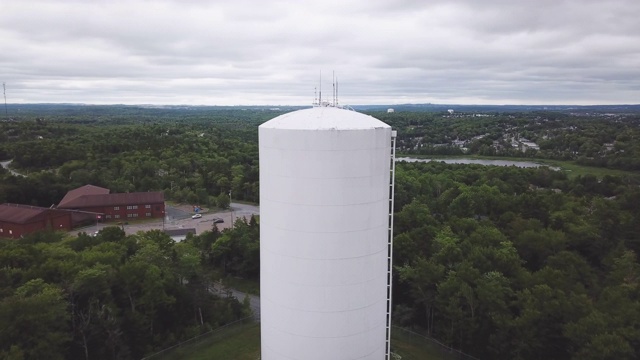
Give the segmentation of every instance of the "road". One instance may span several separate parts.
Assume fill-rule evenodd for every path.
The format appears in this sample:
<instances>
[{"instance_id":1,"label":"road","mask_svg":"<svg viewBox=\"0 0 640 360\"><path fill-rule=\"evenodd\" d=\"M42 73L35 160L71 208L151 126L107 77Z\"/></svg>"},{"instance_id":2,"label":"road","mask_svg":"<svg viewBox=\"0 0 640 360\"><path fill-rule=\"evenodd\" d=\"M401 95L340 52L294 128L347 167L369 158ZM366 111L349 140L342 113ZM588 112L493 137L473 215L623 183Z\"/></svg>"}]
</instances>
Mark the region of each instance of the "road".
<instances>
[{"instance_id":1,"label":"road","mask_svg":"<svg viewBox=\"0 0 640 360\"><path fill-rule=\"evenodd\" d=\"M260 321L260 300L259 296L254 295L245 293L231 288L226 288L220 283L215 283L213 287L209 290L213 293L217 294L221 296L230 296L235 298L242 303L248 295L250 302L250 307L253 313L253 316L256 321Z\"/></svg>"},{"instance_id":2,"label":"road","mask_svg":"<svg viewBox=\"0 0 640 360\"><path fill-rule=\"evenodd\" d=\"M147 231L157 229L165 229L196 228L196 236L205 231L211 230L213 225L213 218L220 218L225 222L216 224L219 230L230 228L232 223L231 221L232 215L234 220L240 217L244 217L248 221L252 215L259 215L259 206L237 203L231 203L231 209L218 212L207 212L202 214L202 218L196 219L191 218L192 213L178 210L171 212L171 216L163 222L162 220L157 220L148 222L123 225L126 234L134 234L140 231ZM108 226L117 226L116 223L101 223L78 229L73 230L72 234L76 235L81 232L92 233Z\"/></svg>"},{"instance_id":3,"label":"road","mask_svg":"<svg viewBox=\"0 0 640 360\"><path fill-rule=\"evenodd\" d=\"M20 176L24 177L26 175L22 174L21 174L9 168L9 164L14 160L6 160L8 161L4 161L0 162L0 166L1 166L7 170L13 175L16 176Z\"/></svg>"},{"instance_id":4,"label":"road","mask_svg":"<svg viewBox=\"0 0 640 360\"><path fill-rule=\"evenodd\" d=\"M244 217L248 219L253 215L259 215L259 207L255 205L244 204L240 203L232 203L230 208L234 211L234 216L239 217Z\"/></svg>"},{"instance_id":5,"label":"road","mask_svg":"<svg viewBox=\"0 0 640 360\"><path fill-rule=\"evenodd\" d=\"M244 217L248 221L252 215L259 215L259 206L237 203L232 203L229 210L218 212L211 212L203 213L201 219L192 219L191 216L192 213L188 213L186 218L178 218L166 221L165 226L166 229L177 228L196 228L196 234L199 234L212 228L214 218L220 218L225 222L216 224L219 230L223 230L232 226L232 216L234 221L240 217Z\"/></svg>"}]
</instances>

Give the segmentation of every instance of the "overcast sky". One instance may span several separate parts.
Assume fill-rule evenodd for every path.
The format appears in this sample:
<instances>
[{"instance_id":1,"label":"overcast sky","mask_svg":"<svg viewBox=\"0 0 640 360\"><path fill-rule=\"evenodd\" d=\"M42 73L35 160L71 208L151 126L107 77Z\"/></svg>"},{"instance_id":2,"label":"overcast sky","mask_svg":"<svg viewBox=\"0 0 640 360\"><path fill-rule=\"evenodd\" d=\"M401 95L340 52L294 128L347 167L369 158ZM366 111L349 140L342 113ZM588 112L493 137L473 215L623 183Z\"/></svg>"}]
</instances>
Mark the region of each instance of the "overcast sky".
<instances>
[{"instance_id":1,"label":"overcast sky","mask_svg":"<svg viewBox=\"0 0 640 360\"><path fill-rule=\"evenodd\" d=\"M201 0L145 1L52 0L48 1L4 0L0 2L0 80L5 82L8 103L47 102L113 104L296 105L312 104L322 70L323 98L331 97L331 71L338 77L340 102L353 104L445 103L454 104L605 104L640 103L640 0L344 0L292 1L244 0L210 1Z\"/></svg>"}]
</instances>

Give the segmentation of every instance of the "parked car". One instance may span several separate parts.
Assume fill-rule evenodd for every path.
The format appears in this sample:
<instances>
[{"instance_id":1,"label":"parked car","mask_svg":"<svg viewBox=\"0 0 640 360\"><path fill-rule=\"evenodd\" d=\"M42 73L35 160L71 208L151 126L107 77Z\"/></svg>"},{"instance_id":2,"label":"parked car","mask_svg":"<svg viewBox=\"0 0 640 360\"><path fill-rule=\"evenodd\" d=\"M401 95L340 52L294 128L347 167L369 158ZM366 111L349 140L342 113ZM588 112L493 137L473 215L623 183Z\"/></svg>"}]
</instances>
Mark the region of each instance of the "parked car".
<instances>
[{"instance_id":1,"label":"parked car","mask_svg":"<svg viewBox=\"0 0 640 360\"><path fill-rule=\"evenodd\" d=\"M202 215L200 214L194 214L192 217L192 219L197 219L202 218Z\"/></svg>"},{"instance_id":2,"label":"parked car","mask_svg":"<svg viewBox=\"0 0 640 360\"><path fill-rule=\"evenodd\" d=\"M224 223L224 220L220 218L214 218L213 221L214 224L220 223Z\"/></svg>"}]
</instances>

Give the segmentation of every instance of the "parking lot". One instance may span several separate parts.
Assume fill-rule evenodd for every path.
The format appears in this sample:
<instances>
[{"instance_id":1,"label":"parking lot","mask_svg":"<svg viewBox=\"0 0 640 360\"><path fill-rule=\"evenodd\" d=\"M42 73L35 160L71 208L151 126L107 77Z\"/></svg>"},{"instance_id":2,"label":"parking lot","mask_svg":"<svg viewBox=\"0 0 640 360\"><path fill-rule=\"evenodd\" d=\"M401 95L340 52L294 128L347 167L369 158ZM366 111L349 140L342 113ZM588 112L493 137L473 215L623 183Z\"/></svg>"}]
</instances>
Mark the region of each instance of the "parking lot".
<instances>
[{"instance_id":1,"label":"parking lot","mask_svg":"<svg viewBox=\"0 0 640 360\"><path fill-rule=\"evenodd\" d=\"M72 234L76 235L81 232L85 232L90 234L108 226L122 226L126 234L134 234L140 231L147 231L155 229L169 229L192 228L196 228L196 234L200 234L205 231L212 229L214 218L219 218L224 221L215 225L221 230L231 227L232 221L232 215L234 220L240 217L244 217L248 221L251 215L259 215L259 206L236 203L231 203L231 210L227 210L219 212L213 212L205 211L201 212L202 217L197 219L191 219L194 213L189 205L177 206L166 206L165 210L167 215L164 220L156 219L147 222L119 225L116 223L99 223L95 225L73 230Z\"/></svg>"}]
</instances>

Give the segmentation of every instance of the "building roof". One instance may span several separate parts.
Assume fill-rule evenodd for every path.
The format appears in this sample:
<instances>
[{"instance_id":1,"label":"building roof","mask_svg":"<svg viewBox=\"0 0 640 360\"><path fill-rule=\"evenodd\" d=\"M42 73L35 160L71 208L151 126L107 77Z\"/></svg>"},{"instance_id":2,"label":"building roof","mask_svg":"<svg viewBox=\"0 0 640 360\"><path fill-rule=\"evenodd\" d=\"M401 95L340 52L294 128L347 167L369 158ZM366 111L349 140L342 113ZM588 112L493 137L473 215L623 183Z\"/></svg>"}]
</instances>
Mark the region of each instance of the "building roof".
<instances>
[{"instance_id":1,"label":"building roof","mask_svg":"<svg viewBox=\"0 0 640 360\"><path fill-rule=\"evenodd\" d=\"M64 207L67 203L80 197L86 195L94 195L109 194L110 190L108 189L92 185L84 185L84 186L71 190L68 192L58 205L58 207Z\"/></svg>"},{"instance_id":2,"label":"building roof","mask_svg":"<svg viewBox=\"0 0 640 360\"><path fill-rule=\"evenodd\" d=\"M107 206L135 205L164 203L164 196L162 192L137 192L133 193L100 194L90 195L82 195L66 202L62 202L57 206L60 208L86 208Z\"/></svg>"},{"instance_id":3,"label":"building roof","mask_svg":"<svg viewBox=\"0 0 640 360\"><path fill-rule=\"evenodd\" d=\"M390 126L379 120L371 116L349 110L333 107L315 107L296 111L281 115L259 126L263 128L301 130L358 130L382 128L389 128Z\"/></svg>"},{"instance_id":4,"label":"building roof","mask_svg":"<svg viewBox=\"0 0 640 360\"><path fill-rule=\"evenodd\" d=\"M32 206L17 204L6 203L0 205L0 221L5 222L20 224L27 223L37 218L48 211L50 209L46 208Z\"/></svg>"}]
</instances>

